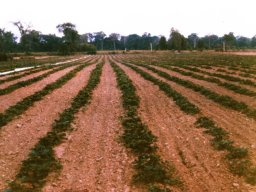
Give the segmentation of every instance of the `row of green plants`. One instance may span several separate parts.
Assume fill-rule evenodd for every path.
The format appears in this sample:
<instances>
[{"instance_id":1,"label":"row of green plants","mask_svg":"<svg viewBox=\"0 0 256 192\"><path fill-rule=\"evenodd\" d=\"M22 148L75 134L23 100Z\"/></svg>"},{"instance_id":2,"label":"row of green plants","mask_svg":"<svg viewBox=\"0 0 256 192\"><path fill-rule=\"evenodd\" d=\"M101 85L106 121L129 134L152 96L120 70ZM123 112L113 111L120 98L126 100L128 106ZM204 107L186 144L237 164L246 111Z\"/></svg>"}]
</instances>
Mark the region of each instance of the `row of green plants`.
<instances>
[{"instance_id":1,"label":"row of green plants","mask_svg":"<svg viewBox=\"0 0 256 192\"><path fill-rule=\"evenodd\" d=\"M41 67L39 68L26 70L26 72L21 74L14 74L11 76L7 78L0 80L0 84L1 84L11 81L24 77L28 75L32 75L31 74L46 70L53 68L55 67L53 66L48 66L46 67Z\"/></svg>"},{"instance_id":2,"label":"row of green plants","mask_svg":"<svg viewBox=\"0 0 256 192\"><path fill-rule=\"evenodd\" d=\"M38 91L32 95L29 96L20 101L14 105L10 107L5 111L2 113L0 113L0 129L15 118L23 113L29 108L36 102L41 100L45 96L50 93L54 90L61 87L67 82L73 78L76 74L87 66L92 64L83 64L81 65L80 65L56 81L52 83L47 85L46 87L39 91Z\"/></svg>"},{"instance_id":3,"label":"row of green plants","mask_svg":"<svg viewBox=\"0 0 256 192\"><path fill-rule=\"evenodd\" d=\"M218 73L212 73L198 69L197 67L192 67L181 65L177 66L178 67L183 68L187 70L196 72L208 75L209 76L218 77L226 80L240 83L245 85L249 85L255 87L256 87L256 83L248 79L243 79L241 78L228 75L226 75Z\"/></svg>"},{"instance_id":4,"label":"row of green plants","mask_svg":"<svg viewBox=\"0 0 256 192\"><path fill-rule=\"evenodd\" d=\"M163 65L165 66L158 65L160 66L171 70L179 73L185 76L189 76L194 78L197 79L206 81L217 84L218 85L230 90L236 93L242 94L243 95L252 96L256 96L256 92L250 90L242 87L241 86L226 82L222 82L220 79L212 77L206 77L202 75L198 74L188 71L180 70L182 69L174 67Z\"/></svg>"},{"instance_id":5,"label":"row of green plants","mask_svg":"<svg viewBox=\"0 0 256 192\"><path fill-rule=\"evenodd\" d=\"M212 136L213 138L211 142L213 146L216 150L220 150L227 151L227 154L225 155L225 159L229 167L229 169L233 174L244 177L246 182L253 185L256 185L256 166L253 165L251 160L250 159L248 154L248 150L246 148L240 147L235 146L233 141L230 140L228 132L227 132L223 129L217 126L212 120L207 117L201 116L203 117L198 118L195 124L197 127L201 127L206 129L206 133Z\"/></svg>"},{"instance_id":6,"label":"row of green plants","mask_svg":"<svg viewBox=\"0 0 256 192\"><path fill-rule=\"evenodd\" d=\"M91 100L93 91L100 81L100 77L102 73L103 64L98 64L91 74L89 80L87 84L77 95L72 101L70 107L66 109L60 114L58 119L56 119L52 125L52 129L45 137L41 138L34 148L31 151L27 159L23 161L20 169L14 181L9 184L11 191L28 192L40 191L44 185L47 177L51 172L55 172L61 169L62 167L59 161L54 154L54 148L62 142L65 138L66 133L72 130L72 123L75 118L75 114L83 107L89 104L90 100Z\"/></svg>"},{"instance_id":7,"label":"row of green plants","mask_svg":"<svg viewBox=\"0 0 256 192\"><path fill-rule=\"evenodd\" d=\"M42 66L38 68L32 69L30 69L24 73L20 74L18 72L9 77L5 79L0 80L0 84L1 84L15 80L29 75L39 72L50 69L55 68L61 67L58 65L49 65L47 66ZM63 64L62 66L66 65L70 65L72 63L66 63L68 64ZM90 60L86 61L88 62L92 60L91 58Z\"/></svg>"},{"instance_id":8,"label":"row of green plants","mask_svg":"<svg viewBox=\"0 0 256 192\"><path fill-rule=\"evenodd\" d=\"M225 95L221 95L204 87L200 85L198 85L190 81L182 79L172 76L167 73L150 66L146 65L136 64L141 66L153 72L166 79L174 82L201 94L208 98L209 99L225 107L242 113L251 118L256 119L256 110L252 108L251 108L246 104L243 102L239 102L235 100L231 97Z\"/></svg>"},{"instance_id":9,"label":"row of green plants","mask_svg":"<svg viewBox=\"0 0 256 192\"><path fill-rule=\"evenodd\" d=\"M209 118L204 116L200 113L198 113L198 117L196 123L195 121L195 126L197 127L201 127L206 129L205 133L206 133L212 136L211 144L215 148L213 149L227 151L227 153L225 156L225 160L227 163L230 171L234 174L239 176L243 176L245 178L246 182L255 185L256 183L256 168L252 163L250 159L248 154L248 150L245 148L235 146L233 141L229 138L229 133L222 128L218 126L214 123L214 121ZM129 67L139 74L144 78L154 83L154 80L150 78L145 77L147 76L150 77L151 75L140 69L132 65L122 63L125 65ZM164 93L169 97L171 97L168 93ZM185 110L181 108L182 111L186 113L186 110Z\"/></svg>"},{"instance_id":10,"label":"row of green plants","mask_svg":"<svg viewBox=\"0 0 256 192\"><path fill-rule=\"evenodd\" d=\"M135 184L141 184L149 189L147 191L154 192L166 192L170 191L168 188L169 185L181 185L181 182L174 175L174 167L167 163L163 161L157 153L156 138L148 128L142 121L138 114L139 102L139 98L136 93L136 89L132 82L122 69L118 66L112 62L110 62L116 74L117 83L122 93L122 99L123 107L125 111L122 120L122 124L124 128L124 132L121 138L125 146L131 150L136 157L135 161L133 163L136 172L132 179Z\"/></svg>"},{"instance_id":11,"label":"row of green plants","mask_svg":"<svg viewBox=\"0 0 256 192\"><path fill-rule=\"evenodd\" d=\"M4 61L0 62L0 72L13 70L16 68L30 67L34 67L41 66L45 64L52 64L58 62L60 62L74 58L75 57L51 57L44 59L38 59L34 58L37 56L27 56L17 55L21 58L17 60Z\"/></svg>"},{"instance_id":12,"label":"row of green plants","mask_svg":"<svg viewBox=\"0 0 256 192\"><path fill-rule=\"evenodd\" d=\"M73 64L66 65L59 67L55 68L48 72L36 77L27 80L21 81L20 81L5 88L1 89L0 90L0 95L3 95L8 94L22 87L24 87L28 86L45 78L57 72L65 69L68 68L81 64L75 63Z\"/></svg>"},{"instance_id":13,"label":"row of green plants","mask_svg":"<svg viewBox=\"0 0 256 192\"><path fill-rule=\"evenodd\" d=\"M220 72L226 74L233 75L237 75L241 77L251 78L255 79L255 77L250 73L244 72L244 70L238 70L239 72L234 71L232 70L233 71L228 71L225 69L218 69L215 71Z\"/></svg>"}]
</instances>

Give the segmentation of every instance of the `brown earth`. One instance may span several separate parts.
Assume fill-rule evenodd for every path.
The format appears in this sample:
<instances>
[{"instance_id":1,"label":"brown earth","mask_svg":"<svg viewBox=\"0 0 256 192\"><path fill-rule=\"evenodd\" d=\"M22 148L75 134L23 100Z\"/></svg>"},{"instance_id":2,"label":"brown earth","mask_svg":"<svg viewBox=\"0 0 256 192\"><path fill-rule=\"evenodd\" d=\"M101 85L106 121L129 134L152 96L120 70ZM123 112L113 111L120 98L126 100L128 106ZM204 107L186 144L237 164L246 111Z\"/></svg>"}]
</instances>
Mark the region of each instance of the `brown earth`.
<instances>
[{"instance_id":1,"label":"brown earth","mask_svg":"<svg viewBox=\"0 0 256 192\"><path fill-rule=\"evenodd\" d=\"M222 81L222 82L226 82L234 84L248 89L253 91L256 92L256 87L255 87L248 85L240 84L242 83L232 81L226 80L225 79L213 76L206 75L198 72L193 72L193 73L201 75L204 75L206 77L213 77ZM191 72L191 71L181 68L182 70L186 71Z\"/></svg>"},{"instance_id":2,"label":"brown earth","mask_svg":"<svg viewBox=\"0 0 256 192\"><path fill-rule=\"evenodd\" d=\"M96 65L91 65L78 73L75 77L66 83L63 87L56 90L46 96L40 101L35 103L34 106L29 109L18 118L14 120L7 125L1 128L0 133L0 191L4 190L7 186L6 181L13 179L17 172L21 164L22 160L26 159L31 149L38 141L42 137L49 131L54 120L58 118L60 112L61 112L70 105L72 98L77 94L80 89L85 86L87 81L88 81L90 73ZM54 74L56 75L50 79L56 79L62 75L58 74ZM29 92L28 86L25 90Z\"/></svg>"},{"instance_id":3,"label":"brown earth","mask_svg":"<svg viewBox=\"0 0 256 192\"><path fill-rule=\"evenodd\" d=\"M120 65L129 76L135 85L137 92L141 99L140 106L140 115L149 128L158 138L157 144L160 150L159 153L164 159L172 162L185 185L184 189L181 191L207 191L211 192L216 191L247 191L247 190L242 181L231 174L223 162L222 153L213 150L210 144L210 137L204 134L202 129L197 129L194 125L196 118L186 114L181 111L170 98L169 98L155 86L151 83L145 80L133 71L125 66ZM236 183L239 186L235 187Z\"/></svg>"},{"instance_id":4,"label":"brown earth","mask_svg":"<svg viewBox=\"0 0 256 192\"><path fill-rule=\"evenodd\" d=\"M49 70L45 70L34 73L23 77L15 80L4 83L0 85L0 89L3 89L9 86L17 83L21 81L25 81L41 75L46 73L52 70L53 69L47 69Z\"/></svg>"},{"instance_id":5,"label":"brown earth","mask_svg":"<svg viewBox=\"0 0 256 192\"><path fill-rule=\"evenodd\" d=\"M0 113L4 112L6 109L20 101L26 97L42 89L47 85L54 82L75 68L77 66L73 66L65 69L52 74L42 80L25 87L20 88L12 92L12 93L0 96Z\"/></svg>"},{"instance_id":6,"label":"brown earth","mask_svg":"<svg viewBox=\"0 0 256 192\"><path fill-rule=\"evenodd\" d=\"M165 80L165 79L146 69L141 67L139 67L155 77L162 80L167 83L173 88L184 96L188 98L190 102L194 103L195 105L199 107L203 114L211 118L221 127L228 131L232 140L239 146L247 147L249 150L253 161L256 165L256 140L255 142L256 134L256 121L240 113L224 107L208 99L202 95L198 93L184 87L173 82Z\"/></svg>"},{"instance_id":7,"label":"brown earth","mask_svg":"<svg viewBox=\"0 0 256 192\"><path fill-rule=\"evenodd\" d=\"M114 73L108 62L106 62L103 68L103 72L100 83L93 93L93 98L90 104L87 108L83 109L76 115L76 119L74 124L75 130L69 134L67 141L55 148L56 154L59 158L64 168L56 179L53 174L43 191L48 192L83 192L91 191L122 192L135 191L130 188L131 174L131 160L122 144L117 140L122 133L122 127L120 123L120 117L122 113L122 108L120 98L121 96L119 91L118 91Z\"/></svg>"},{"instance_id":8,"label":"brown earth","mask_svg":"<svg viewBox=\"0 0 256 192\"><path fill-rule=\"evenodd\" d=\"M151 66L157 69L165 72L172 76L180 78L180 79L192 81L194 83L200 85L217 93L222 95L226 95L231 97L236 100L240 102L244 102L245 103L249 106L253 108L256 108L256 101L255 97L252 97L244 95L239 94L225 88L214 83L208 82L203 80L199 80L192 77L186 76L183 75L178 73L164 68L153 66Z\"/></svg>"}]
</instances>

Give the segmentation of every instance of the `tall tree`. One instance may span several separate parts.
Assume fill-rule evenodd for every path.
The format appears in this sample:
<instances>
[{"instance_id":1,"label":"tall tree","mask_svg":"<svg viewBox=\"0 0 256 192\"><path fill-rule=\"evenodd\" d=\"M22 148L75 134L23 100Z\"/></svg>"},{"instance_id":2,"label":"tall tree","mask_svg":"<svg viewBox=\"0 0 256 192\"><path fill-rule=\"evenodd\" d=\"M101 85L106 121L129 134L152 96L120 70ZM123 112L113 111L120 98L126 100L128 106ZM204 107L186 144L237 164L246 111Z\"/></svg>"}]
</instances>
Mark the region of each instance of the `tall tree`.
<instances>
[{"instance_id":1,"label":"tall tree","mask_svg":"<svg viewBox=\"0 0 256 192\"><path fill-rule=\"evenodd\" d=\"M179 31L173 28L172 27L170 37L168 42L169 46L170 49L174 49L180 51L183 49L186 49L186 43L187 45L186 39Z\"/></svg>"},{"instance_id":2,"label":"tall tree","mask_svg":"<svg viewBox=\"0 0 256 192\"><path fill-rule=\"evenodd\" d=\"M0 52L8 53L9 52L13 52L15 50L16 46L16 38L13 33L9 32L6 32L5 29L0 29Z\"/></svg>"},{"instance_id":3,"label":"tall tree","mask_svg":"<svg viewBox=\"0 0 256 192\"><path fill-rule=\"evenodd\" d=\"M159 45L158 46L159 50L166 50L167 48L167 42L165 37L163 36L162 35L159 41Z\"/></svg>"},{"instance_id":4,"label":"tall tree","mask_svg":"<svg viewBox=\"0 0 256 192\"><path fill-rule=\"evenodd\" d=\"M228 47L229 48L230 48L235 45L236 41L236 39L233 32L228 33L230 34L225 34L223 37L223 51L226 51Z\"/></svg>"},{"instance_id":5,"label":"tall tree","mask_svg":"<svg viewBox=\"0 0 256 192\"><path fill-rule=\"evenodd\" d=\"M113 42L113 49L116 50L116 44L120 39L120 34L116 33L111 33L109 36L109 37Z\"/></svg>"},{"instance_id":6,"label":"tall tree","mask_svg":"<svg viewBox=\"0 0 256 192\"><path fill-rule=\"evenodd\" d=\"M80 37L78 33L74 24L67 22L69 23L65 23L57 25L56 27L58 30L60 32L64 34L64 40L62 50L63 54L69 54L77 50L79 42L79 39Z\"/></svg>"},{"instance_id":7,"label":"tall tree","mask_svg":"<svg viewBox=\"0 0 256 192\"><path fill-rule=\"evenodd\" d=\"M97 49L99 50L103 50L104 48L104 39L106 36L106 34L102 31L98 32L94 32L93 35L94 42L93 42Z\"/></svg>"},{"instance_id":8,"label":"tall tree","mask_svg":"<svg viewBox=\"0 0 256 192\"><path fill-rule=\"evenodd\" d=\"M195 33L191 33L188 37L188 41L190 45L193 49L196 49L197 45L197 43L199 39L198 35Z\"/></svg>"}]
</instances>

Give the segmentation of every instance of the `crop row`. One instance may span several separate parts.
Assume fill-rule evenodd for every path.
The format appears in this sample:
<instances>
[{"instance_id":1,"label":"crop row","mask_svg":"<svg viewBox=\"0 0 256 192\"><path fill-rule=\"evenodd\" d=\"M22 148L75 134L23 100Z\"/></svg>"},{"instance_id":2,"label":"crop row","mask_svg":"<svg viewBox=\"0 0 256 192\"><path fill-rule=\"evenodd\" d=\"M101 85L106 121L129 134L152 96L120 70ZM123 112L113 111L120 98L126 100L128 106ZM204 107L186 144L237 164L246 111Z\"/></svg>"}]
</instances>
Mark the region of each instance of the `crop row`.
<instances>
[{"instance_id":1,"label":"crop row","mask_svg":"<svg viewBox=\"0 0 256 192\"><path fill-rule=\"evenodd\" d=\"M181 74L185 76L189 76L194 78L197 79L206 81L217 84L218 85L230 90L236 93L242 94L243 95L252 96L256 96L256 92L250 90L242 87L241 86L226 82L222 82L220 79L212 77L206 77L202 75L197 74L192 72L186 71L184 71L180 69L175 67L175 68L169 66L163 65L165 66L159 65L160 66L171 70Z\"/></svg>"},{"instance_id":2,"label":"crop row","mask_svg":"<svg viewBox=\"0 0 256 192\"><path fill-rule=\"evenodd\" d=\"M82 64L84 65L80 65L56 81L52 83L47 85L46 87L39 91L38 91L32 95L29 96L20 101L14 105L8 108L4 113L0 113L0 129L9 122L13 120L16 117L20 115L24 112L31 106L36 102L41 100L44 96L50 93L54 90L61 87L68 81L73 78L76 74L84 68L90 64Z\"/></svg>"},{"instance_id":3,"label":"crop row","mask_svg":"<svg viewBox=\"0 0 256 192\"><path fill-rule=\"evenodd\" d=\"M8 94L22 87L24 87L28 86L45 78L52 74L56 73L57 72L73 66L78 65L80 64L70 64L72 65L67 65L56 68L46 73L36 77L26 80L18 82L7 87L2 89L0 89L0 95L3 95Z\"/></svg>"},{"instance_id":4,"label":"crop row","mask_svg":"<svg viewBox=\"0 0 256 192\"><path fill-rule=\"evenodd\" d=\"M183 68L187 70L196 72L208 75L209 76L218 77L226 80L240 83L246 85L248 85L256 87L256 83L252 81L247 79L243 79L241 78L228 75L226 75L218 73L212 73L201 70L195 67L192 67L181 65L177 67Z\"/></svg>"},{"instance_id":5,"label":"crop row","mask_svg":"<svg viewBox=\"0 0 256 192\"><path fill-rule=\"evenodd\" d=\"M41 139L31 151L28 158L22 164L21 168L14 181L10 183L10 187L12 191L39 191L44 185L46 181L46 177L52 172L59 170L62 167L60 163L55 157L53 148L61 143L65 138L65 132L73 130L71 125L75 118L75 114L78 112L81 107L88 105L88 104L92 97L92 92L97 85L99 84L102 71L103 64L98 64L91 74L88 83L77 95L72 101L70 107L66 109L60 114L58 119L56 119L52 125L52 131L48 132L46 136Z\"/></svg>"},{"instance_id":6,"label":"crop row","mask_svg":"<svg viewBox=\"0 0 256 192\"><path fill-rule=\"evenodd\" d=\"M243 102L239 102L230 97L225 95L221 95L204 87L187 80L181 79L177 77L172 76L165 72L156 69L156 68L145 65L137 64L153 72L166 79L174 82L201 94L203 95L209 99L225 107L242 113L251 118L252 118L256 119L256 110L251 108Z\"/></svg>"},{"instance_id":7,"label":"crop row","mask_svg":"<svg viewBox=\"0 0 256 192\"><path fill-rule=\"evenodd\" d=\"M157 153L156 138L151 132L148 128L141 120L138 114L139 98L136 93L136 89L129 78L121 68L112 62L110 62L115 72L118 85L122 93L122 97L123 107L125 112L122 118L122 124L124 128L124 132L122 136L122 140L125 146L130 149L136 155L136 159L133 163L137 173L133 177L133 182L143 184L147 186L149 191L155 192L158 191L160 192L169 191L167 187L162 188L158 184L165 185L169 185L180 184L180 181L173 177L173 170L166 163L162 161L160 157Z\"/></svg>"},{"instance_id":8,"label":"crop row","mask_svg":"<svg viewBox=\"0 0 256 192\"><path fill-rule=\"evenodd\" d=\"M15 80L29 75L39 72L50 69L55 68L61 67L58 65L48 65L46 66L40 66L39 68L31 69L25 72L25 73L14 75L14 74L11 76L5 79L1 80L0 79L0 84L1 84ZM68 64L63 64L63 66L65 65L69 65L70 67L71 63L66 63ZM91 60L86 61L88 62Z\"/></svg>"},{"instance_id":9,"label":"crop row","mask_svg":"<svg viewBox=\"0 0 256 192\"><path fill-rule=\"evenodd\" d=\"M248 150L245 148L238 147L234 145L234 142L230 140L229 135L229 133L222 128L217 126L210 118L203 116L199 113L199 116L195 124L197 127L201 127L206 129L206 133L211 135L213 137L212 142L211 142L215 150L225 150L229 153L226 154L226 158L225 158L229 166L230 171L235 175L244 176L244 177L248 183L255 185L256 183L256 167L254 167L248 155ZM144 78L154 83L154 77L144 71L133 65L122 63L125 65L129 67L139 74ZM164 91L165 94L173 99L168 93L169 92ZM184 108L180 108L182 111L186 113L186 111ZM168 84L165 86L169 86ZM158 85L160 89L161 89L159 85ZM192 105L194 104L189 103ZM197 106L194 107L198 108Z\"/></svg>"}]
</instances>

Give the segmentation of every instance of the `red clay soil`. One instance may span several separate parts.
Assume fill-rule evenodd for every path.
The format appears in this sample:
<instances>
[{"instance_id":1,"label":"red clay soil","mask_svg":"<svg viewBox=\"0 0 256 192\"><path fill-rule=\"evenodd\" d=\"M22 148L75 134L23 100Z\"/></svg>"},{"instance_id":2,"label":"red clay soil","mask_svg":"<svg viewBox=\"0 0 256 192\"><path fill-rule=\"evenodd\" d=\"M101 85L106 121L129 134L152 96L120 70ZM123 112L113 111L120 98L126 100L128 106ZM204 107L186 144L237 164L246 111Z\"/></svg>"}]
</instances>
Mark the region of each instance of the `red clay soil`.
<instances>
[{"instance_id":1,"label":"red clay soil","mask_svg":"<svg viewBox=\"0 0 256 192\"><path fill-rule=\"evenodd\" d=\"M18 118L14 120L7 125L1 128L0 133L0 191L4 190L7 186L6 181L14 178L21 164L22 160L26 159L30 151L35 145L41 137L45 136L47 132L51 129L51 126L55 119L57 119L60 113L66 108L70 105L72 98L76 96L79 91L85 86L89 78L89 75L95 66L96 65L92 65L87 67L81 71L72 79L66 83L63 87L58 89L54 91L48 95L42 100L36 103L22 115Z\"/></svg>"},{"instance_id":2,"label":"red clay soil","mask_svg":"<svg viewBox=\"0 0 256 192\"><path fill-rule=\"evenodd\" d=\"M41 75L46 73L52 70L53 69L47 69L49 70L45 70L35 73L31 74L15 80L4 83L0 85L0 89L3 89L13 84L17 83L21 81L25 81Z\"/></svg>"},{"instance_id":3,"label":"red clay soil","mask_svg":"<svg viewBox=\"0 0 256 192\"><path fill-rule=\"evenodd\" d=\"M230 81L226 80L222 78L216 77L215 76L213 77L222 81L222 82L226 82L241 86L242 87L243 87L256 92L256 88L252 86L249 85L245 85L238 82ZM193 72L193 73L201 75L204 75L206 77L212 77L214 76L209 76L201 73L195 72ZM181 68L182 70L186 71L191 72L191 71Z\"/></svg>"},{"instance_id":4,"label":"red clay soil","mask_svg":"<svg viewBox=\"0 0 256 192\"><path fill-rule=\"evenodd\" d=\"M228 74L224 72L217 71L217 69L223 69L223 68L217 67L213 66L215 67L211 67L213 68L211 69L202 68L198 67L200 70L211 73L217 73L219 74L232 76L240 78L246 80L250 80L255 82L256 80L253 78L248 77L244 77L237 75L241 72L237 71L231 70L224 68L225 70L229 72L231 72L234 74Z\"/></svg>"},{"instance_id":5,"label":"red clay soil","mask_svg":"<svg viewBox=\"0 0 256 192\"><path fill-rule=\"evenodd\" d=\"M228 109L208 99L202 95L175 83L166 80L153 73L145 68L141 68L152 75L168 83L173 88L184 96L188 98L190 102L193 103L199 107L203 114L213 119L218 125L226 130L230 133L231 138L237 145L247 147L249 150L253 161L256 165L256 121L240 113L230 109Z\"/></svg>"},{"instance_id":6,"label":"red clay soil","mask_svg":"<svg viewBox=\"0 0 256 192\"><path fill-rule=\"evenodd\" d=\"M49 181L43 191L46 192L96 192L96 191L100 192L104 191L109 192L122 192L135 191L130 189L131 173L131 159L122 145L118 140L122 132L122 127L120 121L120 117L122 114L122 107L120 99L121 96L115 80L115 75L111 67L107 61L103 68L103 72L100 83L93 93L92 101L87 108L83 109L76 115L76 119L74 123L75 130L70 133L66 142L55 148L56 156L60 159L63 169L58 177L53 175L49 178Z\"/></svg>"},{"instance_id":7,"label":"red clay soil","mask_svg":"<svg viewBox=\"0 0 256 192\"><path fill-rule=\"evenodd\" d=\"M9 94L0 96L0 111L1 113L5 111L6 109L20 101L26 97L42 89L47 85L54 82L69 72L77 66L73 66L68 68L67 68L50 75L42 80L28 86L20 88L16 90Z\"/></svg>"},{"instance_id":8,"label":"red clay soil","mask_svg":"<svg viewBox=\"0 0 256 192\"><path fill-rule=\"evenodd\" d=\"M226 95L229 96L238 101L246 103L249 106L253 108L256 108L256 101L255 97L251 97L239 94L225 88L217 85L214 83L209 82L201 80L196 79L192 77L185 76L178 73L164 68L153 66L151 66L157 69L165 72L172 76L174 76L184 80L188 80L191 81L196 84L200 85L217 93L222 95Z\"/></svg>"},{"instance_id":9,"label":"red clay soil","mask_svg":"<svg viewBox=\"0 0 256 192\"><path fill-rule=\"evenodd\" d=\"M224 191L222 192L238 191L242 190L247 191L242 181L238 178L233 176L227 169L222 158L223 156L221 152L214 151L210 144L210 137L204 134L202 129L198 129L194 125L196 118L182 112L171 99L166 96L158 87L147 81L130 69L124 66L120 65L130 77L136 87L137 93L140 97L140 115L149 128L158 139L157 144L160 150L160 155L164 160L171 161L174 165L178 173L184 183L184 187L181 191L197 192L198 191Z\"/></svg>"}]
</instances>

